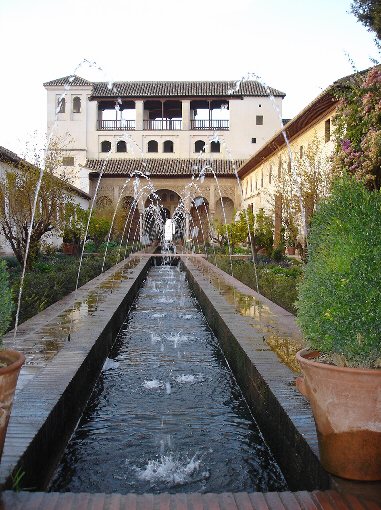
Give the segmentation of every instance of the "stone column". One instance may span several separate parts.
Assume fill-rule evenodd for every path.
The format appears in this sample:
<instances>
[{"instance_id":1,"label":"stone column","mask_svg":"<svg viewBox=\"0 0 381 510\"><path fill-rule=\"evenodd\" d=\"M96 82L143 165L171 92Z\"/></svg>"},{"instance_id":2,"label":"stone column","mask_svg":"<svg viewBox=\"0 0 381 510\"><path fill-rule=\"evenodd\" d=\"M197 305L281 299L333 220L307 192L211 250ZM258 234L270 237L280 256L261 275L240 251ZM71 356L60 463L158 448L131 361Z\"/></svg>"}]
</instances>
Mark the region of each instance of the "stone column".
<instances>
[{"instance_id":1,"label":"stone column","mask_svg":"<svg viewBox=\"0 0 381 510\"><path fill-rule=\"evenodd\" d=\"M182 130L190 130L190 100L184 100L183 98L182 103Z\"/></svg>"},{"instance_id":2,"label":"stone column","mask_svg":"<svg viewBox=\"0 0 381 510\"><path fill-rule=\"evenodd\" d=\"M143 119L144 105L144 101L142 100L136 100L135 103L136 117L135 130L143 130Z\"/></svg>"}]
</instances>

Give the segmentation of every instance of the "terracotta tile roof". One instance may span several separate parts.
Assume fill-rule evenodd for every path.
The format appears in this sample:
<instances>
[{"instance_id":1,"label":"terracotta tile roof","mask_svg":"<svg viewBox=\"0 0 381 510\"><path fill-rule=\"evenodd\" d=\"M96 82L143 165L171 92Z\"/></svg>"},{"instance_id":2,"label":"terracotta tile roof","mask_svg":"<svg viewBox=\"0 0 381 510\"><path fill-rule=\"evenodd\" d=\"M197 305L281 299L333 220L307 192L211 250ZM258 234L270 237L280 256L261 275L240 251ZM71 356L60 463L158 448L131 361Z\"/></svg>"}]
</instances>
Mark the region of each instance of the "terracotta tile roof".
<instances>
[{"instance_id":1,"label":"terracotta tile roof","mask_svg":"<svg viewBox=\"0 0 381 510\"><path fill-rule=\"evenodd\" d=\"M132 98L143 97L218 97L241 96L268 96L271 94L278 97L284 97L285 93L273 88L264 85L257 81L251 80L246 80L241 82L229 81L149 81L104 82L91 82L80 77L72 75L57 79L44 83L44 87L55 86L93 86L91 98L120 97L128 97Z\"/></svg>"},{"instance_id":2,"label":"terracotta tile roof","mask_svg":"<svg viewBox=\"0 0 381 510\"><path fill-rule=\"evenodd\" d=\"M17 154L1 146L0 147L0 161L15 163L20 163L21 159Z\"/></svg>"},{"instance_id":3,"label":"terracotta tile roof","mask_svg":"<svg viewBox=\"0 0 381 510\"><path fill-rule=\"evenodd\" d=\"M272 95L284 97L285 93L273 88L268 89L258 81L244 81L235 89L236 82L232 81L158 81L150 82L115 82L110 90L108 82L94 83L92 97L185 97L203 97L210 96L214 97L239 96L268 96L270 92Z\"/></svg>"},{"instance_id":4,"label":"terracotta tile roof","mask_svg":"<svg viewBox=\"0 0 381 510\"><path fill-rule=\"evenodd\" d=\"M0 161L7 163L11 165L18 166L18 168L24 169L28 167L33 168L39 171L39 168L33 164L20 157L15 153L1 146L0 147ZM76 187L70 183L66 182L67 188L71 190L74 194L84 197L82 198L91 199L90 195L81 189ZM61 180L58 178L57 176L57 180Z\"/></svg>"},{"instance_id":5,"label":"terracotta tile roof","mask_svg":"<svg viewBox=\"0 0 381 510\"><path fill-rule=\"evenodd\" d=\"M51 86L63 86L67 85L74 86L91 86L94 84L93 83L85 79L75 75L71 75L64 77L60 78L47 82L43 83L44 87Z\"/></svg>"},{"instance_id":6,"label":"terracotta tile roof","mask_svg":"<svg viewBox=\"0 0 381 510\"><path fill-rule=\"evenodd\" d=\"M234 165L236 170L245 160L235 160L234 162L225 159L203 160L198 159L156 158L142 159L130 159L117 159L101 160L91 159L87 161L85 166L93 172L100 173L103 169L103 175L130 175L136 171L148 172L150 176L164 176L168 177L175 176L185 176L198 175L201 170L206 166L206 176L213 176L212 168L216 176L235 176Z\"/></svg>"}]
</instances>

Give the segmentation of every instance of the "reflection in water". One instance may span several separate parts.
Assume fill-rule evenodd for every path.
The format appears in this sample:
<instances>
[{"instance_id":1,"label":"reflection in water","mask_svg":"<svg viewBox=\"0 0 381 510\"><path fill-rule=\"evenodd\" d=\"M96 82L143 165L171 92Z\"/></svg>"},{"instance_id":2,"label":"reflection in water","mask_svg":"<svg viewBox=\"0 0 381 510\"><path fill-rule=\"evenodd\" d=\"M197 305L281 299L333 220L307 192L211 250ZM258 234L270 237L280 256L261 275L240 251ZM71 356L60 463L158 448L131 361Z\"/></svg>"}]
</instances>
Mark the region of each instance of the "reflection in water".
<instances>
[{"instance_id":1,"label":"reflection in water","mask_svg":"<svg viewBox=\"0 0 381 510\"><path fill-rule=\"evenodd\" d=\"M77 430L71 439L50 490L69 491L136 493L254 491L285 490L286 484L252 417L240 390L232 375L216 339L212 333L177 268L164 266L151 269L146 283L143 287L109 357L115 362L107 361ZM158 288L160 297L173 297L176 305L171 305L158 298Z\"/></svg>"},{"instance_id":2,"label":"reflection in water","mask_svg":"<svg viewBox=\"0 0 381 510\"><path fill-rule=\"evenodd\" d=\"M27 348L18 345L18 350L22 350L26 356L26 365L32 366L37 365L42 366L56 355L68 341L68 337L80 329L90 316L96 312L100 304L104 302L112 290L118 288L123 281L132 277L131 273L140 261L140 257L135 257L126 262L120 270L112 274L94 290L87 292L83 300L77 300L74 304L59 315L54 320L39 330L41 334L41 338L31 346Z\"/></svg>"},{"instance_id":3,"label":"reflection in water","mask_svg":"<svg viewBox=\"0 0 381 510\"><path fill-rule=\"evenodd\" d=\"M194 263L197 267L208 279L213 286L217 288L224 297L228 303L235 307L236 311L246 318L253 319L249 321L250 325L258 332L263 335L264 340L271 350L276 353L280 360L290 368L293 372L300 373L300 368L295 357L297 351L304 347L303 341L301 336L295 335L290 332L286 334L279 326L275 315L266 304L252 296L240 292L231 285L228 284L211 269L210 269L199 261Z\"/></svg>"}]
</instances>

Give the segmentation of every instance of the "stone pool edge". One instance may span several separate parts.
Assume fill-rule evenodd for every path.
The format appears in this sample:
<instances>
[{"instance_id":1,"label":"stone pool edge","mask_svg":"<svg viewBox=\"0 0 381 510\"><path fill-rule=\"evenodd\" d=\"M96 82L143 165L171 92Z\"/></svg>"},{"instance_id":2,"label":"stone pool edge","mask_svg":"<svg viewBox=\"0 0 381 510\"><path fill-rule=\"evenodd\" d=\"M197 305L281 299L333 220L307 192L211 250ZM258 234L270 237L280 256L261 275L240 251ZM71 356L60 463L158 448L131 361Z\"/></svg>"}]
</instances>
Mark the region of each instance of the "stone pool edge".
<instances>
[{"instance_id":1,"label":"stone pool edge","mask_svg":"<svg viewBox=\"0 0 381 510\"><path fill-rule=\"evenodd\" d=\"M237 380L264 437L284 475L291 490L307 490L326 489L332 486L332 478L320 464L315 426L310 406L304 398L296 389L294 383L295 375L290 369L280 362L276 355L264 345L263 336L256 331L228 304L218 291L192 262L189 257L182 257L181 261L191 288L211 328L217 337L229 364Z\"/></svg>"},{"instance_id":2,"label":"stone pool edge","mask_svg":"<svg viewBox=\"0 0 381 510\"><path fill-rule=\"evenodd\" d=\"M21 486L33 490L46 488L52 473L81 415L109 351L132 303L151 265L151 257L142 257L126 278L120 281L119 285L108 292L107 301L101 303L98 310L94 312L87 322L73 335L71 339L41 371L23 388L18 392L13 407L0 468L0 486L2 490L12 488L13 482L12 477L18 471L23 474ZM127 259L110 269L81 288L80 297L86 296L89 292L93 292L129 264L131 259ZM45 324L50 315L63 308L59 302L43 312L44 321L39 320L39 315L23 324L23 337L27 336L29 321L30 335L38 337L38 323ZM78 295L73 292L65 298L65 307L72 306Z\"/></svg>"}]
</instances>

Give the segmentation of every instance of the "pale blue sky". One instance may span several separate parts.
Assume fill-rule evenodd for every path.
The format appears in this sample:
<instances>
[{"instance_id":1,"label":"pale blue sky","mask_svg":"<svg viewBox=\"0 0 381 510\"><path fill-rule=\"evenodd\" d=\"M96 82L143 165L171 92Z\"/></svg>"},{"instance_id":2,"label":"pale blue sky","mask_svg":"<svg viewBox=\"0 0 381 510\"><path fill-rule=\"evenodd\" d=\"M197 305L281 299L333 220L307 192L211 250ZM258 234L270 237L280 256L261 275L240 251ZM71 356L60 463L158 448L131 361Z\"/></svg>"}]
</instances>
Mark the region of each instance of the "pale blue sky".
<instances>
[{"instance_id":1,"label":"pale blue sky","mask_svg":"<svg viewBox=\"0 0 381 510\"><path fill-rule=\"evenodd\" d=\"M267 84L284 91L287 95L283 103L283 117L292 117L333 81L352 72L348 56L359 70L373 65L369 57L379 58L372 36L350 13L351 0L191 0L187 2L180 0L0 0L0 31L1 63L0 98L1 117L0 128L0 145L21 154L25 141L35 129L41 133L46 128L46 93L42 82L70 74L84 58L97 62L104 72L81 67L77 74L95 81L110 80L222 80L237 79L250 73L259 74Z\"/></svg>"}]
</instances>

